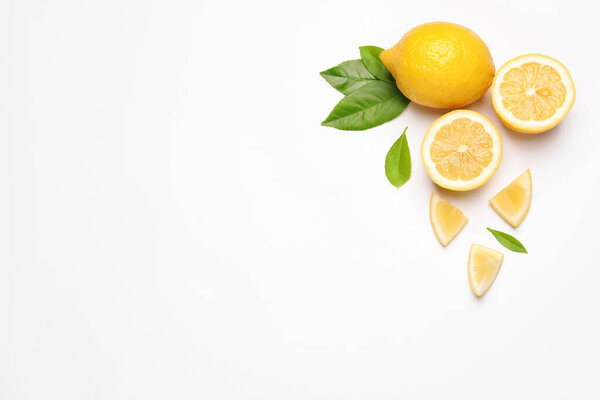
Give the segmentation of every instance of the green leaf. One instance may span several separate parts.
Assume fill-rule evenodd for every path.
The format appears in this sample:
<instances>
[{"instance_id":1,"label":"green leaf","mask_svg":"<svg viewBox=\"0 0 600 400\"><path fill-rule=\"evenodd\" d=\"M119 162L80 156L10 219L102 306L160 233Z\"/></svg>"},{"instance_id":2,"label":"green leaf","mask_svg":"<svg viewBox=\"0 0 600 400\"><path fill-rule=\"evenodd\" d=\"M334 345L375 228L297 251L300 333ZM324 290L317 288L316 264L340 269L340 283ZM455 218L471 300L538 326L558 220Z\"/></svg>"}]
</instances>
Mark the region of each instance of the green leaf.
<instances>
[{"instance_id":1,"label":"green leaf","mask_svg":"<svg viewBox=\"0 0 600 400\"><path fill-rule=\"evenodd\" d=\"M320 75L333 87L344 94L348 94L369 83L374 82L378 79L369 72L361 60L350 60L342 63L337 66L321 72Z\"/></svg>"},{"instance_id":2,"label":"green leaf","mask_svg":"<svg viewBox=\"0 0 600 400\"><path fill-rule=\"evenodd\" d=\"M391 147L387 154L385 162L385 170L386 176L392 185L398 188L408 181L411 175L411 162L410 153L405 133L406 133L407 128L405 128L404 132L396 142Z\"/></svg>"},{"instance_id":3,"label":"green leaf","mask_svg":"<svg viewBox=\"0 0 600 400\"><path fill-rule=\"evenodd\" d=\"M500 231L494 230L488 227L487 229L491 232L500 244L511 251L523 253L528 253L522 243L512 236L506 233Z\"/></svg>"},{"instance_id":4,"label":"green leaf","mask_svg":"<svg viewBox=\"0 0 600 400\"><path fill-rule=\"evenodd\" d=\"M375 46L363 46L359 47L361 58L368 71L374 76L378 79L384 81L395 84L395 80L391 74L382 63L379 58L380 53L385 49Z\"/></svg>"},{"instance_id":5,"label":"green leaf","mask_svg":"<svg viewBox=\"0 0 600 400\"><path fill-rule=\"evenodd\" d=\"M381 81L376 81L363 86L342 99L334 108L329 115L321 124L343 130L365 130L382 124L398 116L406 107L410 101L398 90L394 84Z\"/></svg>"}]
</instances>

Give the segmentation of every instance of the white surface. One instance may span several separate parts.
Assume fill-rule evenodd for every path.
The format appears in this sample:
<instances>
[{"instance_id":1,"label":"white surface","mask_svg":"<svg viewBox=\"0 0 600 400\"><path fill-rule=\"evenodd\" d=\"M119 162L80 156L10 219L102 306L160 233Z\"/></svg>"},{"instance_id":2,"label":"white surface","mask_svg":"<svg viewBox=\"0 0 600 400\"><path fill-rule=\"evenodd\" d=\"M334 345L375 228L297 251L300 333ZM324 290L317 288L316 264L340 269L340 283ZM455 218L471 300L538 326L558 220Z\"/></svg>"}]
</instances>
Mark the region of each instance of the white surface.
<instances>
[{"instance_id":1,"label":"white surface","mask_svg":"<svg viewBox=\"0 0 600 400\"><path fill-rule=\"evenodd\" d=\"M0 394L2 400L41 399L526 399L600 398L598 199L600 192L599 56L594 44L600 33L592 3L567 1L338 2L108 1L41 1L3 0L0 4L0 228ZM508 132L492 112L489 94L471 108L487 115L500 128L506 152L497 174L481 190L459 195L437 189L421 167L418 149L424 131L441 112L412 105L395 121L363 133L346 133L318 125L341 97L317 73L358 55L358 45L392 46L410 27L430 20L448 20L469 26L489 44L497 66L517 55L536 51L560 59L571 70L578 91L575 105L566 120L550 133L533 137ZM473 297L465 270L471 242L501 249L484 227L488 226L516 234L531 254L505 252L504 265L493 287L481 300ZM533 171L534 197L530 214L515 232L487 204L487 199L528 167ZM428 222L428 199L433 190L460 206L471 220L448 249L437 244ZM407 125L414 169L412 179L398 191L385 180L384 154Z\"/></svg>"}]
</instances>

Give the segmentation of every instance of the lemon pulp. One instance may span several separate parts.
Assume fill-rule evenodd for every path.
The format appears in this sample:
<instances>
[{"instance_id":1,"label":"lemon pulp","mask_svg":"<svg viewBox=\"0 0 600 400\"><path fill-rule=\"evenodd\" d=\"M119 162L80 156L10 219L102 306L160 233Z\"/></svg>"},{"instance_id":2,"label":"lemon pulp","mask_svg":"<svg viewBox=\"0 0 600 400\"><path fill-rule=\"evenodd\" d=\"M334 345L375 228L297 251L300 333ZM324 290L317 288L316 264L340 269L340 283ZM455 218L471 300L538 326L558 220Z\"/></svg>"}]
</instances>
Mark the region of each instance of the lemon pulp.
<instances>
[{"instance_id":1,"label":"lemon pulp","mask_svg":"<svg viewBox=\"0 0 600 400\"><path fill-rule=\"evenodd\" d=\"M500 92L504 107L520 120L531 120L540 121L545 120L553 116L558 108L563 105L566 97L566 88L557 71L553 67L534 62L530 62L511 69L506 74L503 81L500 85Z\"/></svg>"},{"instance_id":2,"label":"lemon pulp","mask_svg":"<svg viewBox=\"0 0 600 400\"><path fill-rule=\"evenodd\" d=\"M489 165L493 157L492 151L493 143L491 136L487 133L481 123L465 118L458 118L449 123L442 126L436 134L430 150L431 158L440 174L445 177L452 180L470 180L480 175L485 167Z\"/></svg>"}]
</instances>

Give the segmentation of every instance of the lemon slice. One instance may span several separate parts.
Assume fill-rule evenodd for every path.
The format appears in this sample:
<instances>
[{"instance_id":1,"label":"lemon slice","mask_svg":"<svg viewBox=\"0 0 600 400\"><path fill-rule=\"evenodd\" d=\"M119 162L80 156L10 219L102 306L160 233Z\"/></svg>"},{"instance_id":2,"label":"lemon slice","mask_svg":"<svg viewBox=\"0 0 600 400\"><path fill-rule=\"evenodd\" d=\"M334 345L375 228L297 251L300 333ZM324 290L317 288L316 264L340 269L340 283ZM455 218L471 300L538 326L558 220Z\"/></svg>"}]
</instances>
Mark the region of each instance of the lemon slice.
<instances>
[{"instance_id":1,"label":"lemon slice","mask_svg":"<svg viewBox=\"0 0 600 400\"><path fill-rule=\"evenodd\" d=\"M524 219L528 213L530 208L532 196L532 182L530 170L528 169L521 175L497 194L490 200L490 204L501 217L514 227L517 227Z\"/></svg>"},{"instance_id":2,"label":"lemon slice","mask_svg":"<svg viewBox=\"0 0 600 400\"><path fill-rule=\"evenodd\" d=\"M459 191L465 191L477 188L489 180L498 167L502 156L502 144L500 135L496 127L484 116L476 112L468 110L457 110L448 113L435 120L429 128L424 137L421 148L421 156L424 167L433 181L440 186L449 189Z\"/></svg>"},{"instance_id":3,"label":"lemon slice","mask_svg":"<svg viewBox=\"0 0 600 400\"><path fill-rule=\"evenodd\" d=\"M549 130L563 120L573 105L575 98L575 90L574 83L566 67L558 61L550 57L536 54L527 54L506 62L498 71L493 81L491 90L493 107L504 124L516 131L526 133L539 133Z\"/></svg>"},{"instance_id":4,"label":"lemon slice","mask_svg":"<svg viewBox=\"0 0 600 400\"><path fill-rule=\"evenodd\" d=\"M447 201L442 199L433 192L430 199L430 220L435 235L437 239L443 246L447 246L458 234L468 222L468 218L464 215L462 211Z\"/></svg>"},{"instance_id":5,"label":"lemon slice","mask_svg":"<svg viewBox=\"0 0 600 400\"><path fill-rule=\"evenodd\" d=\"M472 244L469 254L468 267L468 276L470 285L475 295L482 296L491 286L494 282L502 265L503 259L503 254L487 247L476 244Z\"/></svg>"}]
</instances>

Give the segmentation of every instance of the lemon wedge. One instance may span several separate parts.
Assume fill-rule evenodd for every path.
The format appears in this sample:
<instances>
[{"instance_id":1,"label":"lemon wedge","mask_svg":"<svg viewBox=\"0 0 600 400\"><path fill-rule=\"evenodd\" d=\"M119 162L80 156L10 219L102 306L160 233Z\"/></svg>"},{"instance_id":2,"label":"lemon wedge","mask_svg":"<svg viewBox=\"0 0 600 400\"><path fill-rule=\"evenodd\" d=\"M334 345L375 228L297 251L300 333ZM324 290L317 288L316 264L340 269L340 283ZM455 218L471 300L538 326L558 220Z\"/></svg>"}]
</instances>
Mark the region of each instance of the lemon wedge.
<instances>
[{"instance_id":1,"label":"lemon wedge","mask_svg":"<svg viewBox=\"0 0 600 400\"><path fill-rule=\"evenodd\" d=\"M499 215L513 227L517 227L524 219L528 213L530 208L532 197L532 180L529 168L521 175L497 194L490 200L490 204Z\"/></svg>"},{"instance_id":2,"label":"lemon wedge","mask_svg":"<svg viewBox=\"0 0 600 400\"><path fill-rule=\"evenodd\" d=\"M430 200L430 220L435 235L437 239L443 246L447 246L458 234L468 222L468 218L464 215L462 211L447 201L432 193Z\"/></svg>"},{"instance_id":3,"label":"lemon wedge","mask_svg":"<svg viewBox=\"0 0 600 400\"><path fill-rule=\"evenodd\" d=\"M506 62L498 71L493 81L491 89L493 107L504 124L515 131L526 133L539 133L549 130L563 120L573 105L575 98L575 86L569 72L563 64L550 57L537 54L527 54Z\"/></svg>"},{"instance_id":4,"label":"lemon wedge","mask_svg":"<svg viewBox=\"0 0 600 400\"><path fill-rule=\"evenodd\" d=\"M472 190L482 185L490 179L499 166L502 156L502 142L499 132L489 119L479 113L468 110L456 110L443 115L432 123L424 137L421 148L421 156L424 167L433 181L440 186L451 190L462 191Z\"/></svg>"},{"instance_id":5,"label":"lemon wedge","mask_svg":"<svg viewBox=\"0 0 600 400\"><path fill-rule=\"evenodd\" d=\"M503 254L497 251L478 244L472 244L469 254L468 267L468 277L471 288L475 295L482 296L491 286L494 282L502 265L503 259Z\"/></svg>"}]
</instances>

